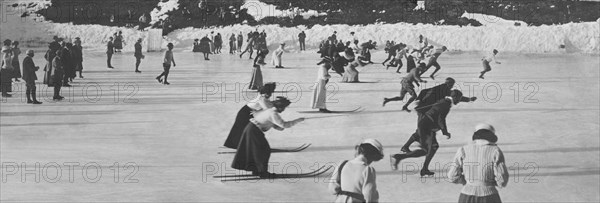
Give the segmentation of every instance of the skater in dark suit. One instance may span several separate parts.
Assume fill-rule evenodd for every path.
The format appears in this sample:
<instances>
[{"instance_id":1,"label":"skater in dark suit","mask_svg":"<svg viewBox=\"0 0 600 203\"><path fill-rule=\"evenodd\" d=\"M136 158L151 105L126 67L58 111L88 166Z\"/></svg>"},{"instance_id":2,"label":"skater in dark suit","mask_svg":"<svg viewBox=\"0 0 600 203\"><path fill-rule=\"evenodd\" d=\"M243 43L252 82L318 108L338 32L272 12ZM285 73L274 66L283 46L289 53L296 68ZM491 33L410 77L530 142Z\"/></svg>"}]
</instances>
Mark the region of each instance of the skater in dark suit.
<instances>
[{"instance_id":1,"label":"skater in dark suit","mask_svg":"<svg viewBox=\"0 0 600 203\"><path fill-rule=\"evenodd\" d=\"M114 53L113 37L109 37L109 40L107 44L107 48L106 52L107 56L107 68L109 68L114 69L114 68L111 64L111 60Z\"/></svg>"},{"instance_id":2,"label":"skater in dark suit","mask_svg":"<svg viewBox=\"0 0 600 203\"><path fill-rule=\"evenodd\" d=\"M285 121L281 118L280 114L288 107L291 102L285 97L278 97L273 103L273 108L263 110L254 114L254 118L250 118L250 123L247 124L243 132L232 164L232 168L248 171L251 171L253 175L257 175L263 178L272 177L274 174L268 172L268 164L271 153L271 148L266 138L264 133L272 128L279 130L283 130L304 121L304 118L300 118L290 121Z\"/></svg>"},{"instance_id":3,"label":"skater in dark suit","mask_svg":"<svg viewBox=\"0 0 600 203\"><path fill-rule=\"evenodd\" d=\"M81 41L79 37L76 37L74 43L72 51L73 59L75 63L75 71L78 72L79 72L79 78L85 78L82 76L83 66L82 64L83 60L83 54L82 50Z\"/></svg>"},{"instance_id":4,"label":"skater in dark suit","mask_svg":"<svg viewBox=\"0 0 600 203\"><path fill-rule=\"evenodd\" d=\"M38 71L39 67L35 65L33 59L34 55L34 51L33 50L29 50L26 52L26 56L23 61L23 72L22 77L24 81L25 79L26 85L26 91L27 103L30 104L42 104L42 102L39 102L36 97L36 86L35 81L37 80L36 71Z\"/></svg>"},{"instance_id":5,"label":"skater in dark suit","mask_svg":"<svg viewBox=\"0 0 600 203\"><path fill-rule=\"evenodd\" d=\"M60 49L56 52L56 56L53 58L52 63L52 71L51 75L54 89L54 93L53 100L55 101L59 101L65 99L60 94L61 87L63 83L64 71L63 63L62 61L63 51L64 50Z\"/></svg>"},{"instance_id":6,"label":"skater in dark suit","mask_svg":"<svg viewBox=\"0 0 600 203\"><path fill-rule=\"evenodd\" d=\"M443 84L430 88L421 90L421 91L415 100L419 102L415 108L418 116L418 121L423 117L424 113L428 111L436 102L447 97L451 95L452 89L455 85L455 81L452 77L448 77ZM409 146L414 142L418 141L419 137L418 132L415 132L409 139L401 149L401 151L406 153L410 152ZM460 98L460 102L471 102L475 101L478 97L464 97L464 96Z\"/></svg>"},{"instance_id":7,"label":"skater in dark suit","mask_svg":"<svg viewBox=\"0 0 600 203\"><path fill-rule=\"evenodd\" d=\"M423 117L418 121L417 130L419 137L419 142L421 145L420 149L407 153L395 154L391 156L392 166L392 170L397 170L398 163L404 159L409 158L414 158L424 156L426 156L423 166L420 172L421 176L430 176L434 174L433 172L429 171L428 167L439 146L439 145L436 139L436 131L441 130L443 134L450 140L451 135L448 131L446 123L446 118L449 113L452 106L458 104L462 96L462 92L458 90L453 90L450 97L447 97L437 102L426 112L425 112Z\"/></svg>"},{"instance_id":8,"label":"skater in dark suit","mask_svg":"<svg viewBox=\"0 0 600 203\"><path fill-rule=\"evenodd\" d=\"M135 49L134 56L136 59L135 69L135 73L141 73L140 69L139 71L139 66L141 63L141 58L142 60L145 56L142 53L142 47L141 42L142 44L142 40L140 37L135 44L134 47Z\"/></svg>"},{"instance_id":9,"label":"skater in dark suit","mask_svg":"<svg viewBox=\"0 0 600 203\"><path fill-rule=\"evenodd\" d=\"M69 84L75 76L76 73L75 68L73 57L71 53L72 51L72 43L65 43L65 45L62 50L63 55L61 57L64 71L63 78L63 84L62 86L66 87L70 87L71 85Z\"/></svg>"}]
</instances>

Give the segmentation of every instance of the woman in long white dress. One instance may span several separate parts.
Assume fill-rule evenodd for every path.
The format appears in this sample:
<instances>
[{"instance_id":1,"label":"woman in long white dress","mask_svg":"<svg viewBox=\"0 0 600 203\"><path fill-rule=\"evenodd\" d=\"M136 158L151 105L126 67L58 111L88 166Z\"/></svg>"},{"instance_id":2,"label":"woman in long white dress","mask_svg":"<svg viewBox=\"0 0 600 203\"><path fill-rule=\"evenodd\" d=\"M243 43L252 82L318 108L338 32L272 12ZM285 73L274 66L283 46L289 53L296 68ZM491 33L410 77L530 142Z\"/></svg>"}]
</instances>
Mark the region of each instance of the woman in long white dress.
<instances>
[{"instance_id":1,"label":"woman in long white dress","mask_svg":"<svg viewBox=\"0 0 600 203\"><path fill-rule=\"evenodd\" d=\"M312 100L311 105L313 109L319 109L320 112L326 112L324 113L330 112L326 107L326 85L331 77L328 72L331 67L331 59L328 57L324 57L322 61L316 65L320 65L318 69L317 78L317 82L314 90L313 91Z\"/></svg>"},{"instance_id":2,"label":"woman in long white dress","mask_svg":"<svg viewBox=\"0 0 600 203\"><path fill-rule=\"evenodd\" d=\"M279 48L273 52L272 59L272 64L275 65L275 68L284 68L282 65L282 55L285 51L286 53L285 48L284 50L286 44L285 43L281 43Z\"/></svg>"}]
</instances>

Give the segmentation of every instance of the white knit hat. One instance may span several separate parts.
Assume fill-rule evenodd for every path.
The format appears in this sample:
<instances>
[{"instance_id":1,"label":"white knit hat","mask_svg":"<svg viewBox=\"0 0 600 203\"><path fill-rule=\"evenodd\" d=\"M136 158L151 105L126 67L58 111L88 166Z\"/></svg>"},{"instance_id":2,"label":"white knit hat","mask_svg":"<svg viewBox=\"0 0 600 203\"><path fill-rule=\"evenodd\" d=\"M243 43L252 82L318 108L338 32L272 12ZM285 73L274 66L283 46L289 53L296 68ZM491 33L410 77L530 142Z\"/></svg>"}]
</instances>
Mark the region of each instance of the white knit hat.
<instances>
[{"instance_id":1,"label":"white knit hat","mask_svg":"<svg viewBox=\"0 0 600 203\"><path fill-rule=\"evenodd\" d=\"M383 147L381 143L377 140L375 139L369 138L364 140L360 143L363 144L369 144L376 148L380 153L383 157L384 156Z\"/></svg>"},{"instance_id":2,"label":"white knit hat","mask_svg":"<svg viewBox=\"0 0 600 203\"><path fill-rule=\"evenodd\" d=\"M476 125L475 130L476 131L484 129L484 130L488 130L495 134L495 129L492 125L485 123L481 123Z\"/></svg>"}]
</instances>

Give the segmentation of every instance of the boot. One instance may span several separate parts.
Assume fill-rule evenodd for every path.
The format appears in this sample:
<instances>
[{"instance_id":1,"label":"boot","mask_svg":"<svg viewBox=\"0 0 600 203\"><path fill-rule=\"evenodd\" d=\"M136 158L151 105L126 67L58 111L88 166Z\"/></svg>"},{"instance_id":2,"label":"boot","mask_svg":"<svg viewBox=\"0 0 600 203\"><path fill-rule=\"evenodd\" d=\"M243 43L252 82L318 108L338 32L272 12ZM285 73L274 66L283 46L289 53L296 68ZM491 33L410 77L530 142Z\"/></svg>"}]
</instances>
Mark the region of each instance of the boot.
<instances>
[{"instance_id":1,"label":"boot","mask_svg":"<svg viewBox=\"0 0 600 203\"><path fill-rule=\"evenodd\" d=\"M390 155L390 162L392 170L398 170L398 164L404 159L409 158L404 154L392 154L394 155Z\"/></svg>"},{"instance_id":2,"label":"boot","mask_svg":"<svg viewBox=\"0 0 600 203\"><path fill-rule=\"evenodd\" d=\"M39 102L36 97L36 91L34 90L32 90L31 95L33 100L33 104L42 104L42 102Z\"/></svg>"},{"instance_id":3,"label":"boot","mask_svg":"<svg viewBox=\"0 0 600 203\"><path fill-rule=\"evenodd\" d=\"M28 104L32 104L33 102L31 99L31 91L28 87L26 90L26 94L27 102Z\"/></svg>"},{"instance_id":4,"label":"boot","mask_svg":"<svg viewBox=\"0 0 600 203\"><path fill-rule=\"evenodd\" d=\"M427 169L422 169L420 172L421 177L427 177L434 176L435 173L430 171Z\"/></svg>"}]
</instances>

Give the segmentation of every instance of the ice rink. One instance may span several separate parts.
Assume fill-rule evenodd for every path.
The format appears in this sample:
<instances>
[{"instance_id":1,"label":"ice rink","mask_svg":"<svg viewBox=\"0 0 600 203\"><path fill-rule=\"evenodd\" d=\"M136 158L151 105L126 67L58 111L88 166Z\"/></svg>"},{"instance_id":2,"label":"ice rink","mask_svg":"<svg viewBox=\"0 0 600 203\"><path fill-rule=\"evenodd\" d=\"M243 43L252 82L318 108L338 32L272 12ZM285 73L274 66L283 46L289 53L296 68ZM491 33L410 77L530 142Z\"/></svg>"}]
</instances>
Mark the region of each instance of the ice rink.
<instances>
[{"instance_id":1,"label":"ice rink","mask_svg":"<svg viewBox=\"0 0 600 203\"><path fill-rule=\"evenodd\" d=\"M51 100L52 90L42 85L43 71L38 71L38 98L45 104L33 106L25 103L24 82L14 84L14 97L2 100L0 112L0 152L2 178L0 197L1 202L307 202L330 202L336 197L327 191L327 175L309 179L247 181L223 183L211 176L240 173L230 168L233 154L217 155L218 151L231 151L221 148L238 110L256 94L246 89L252 73L251 60L228 54L212 55L210 62L186 50L175 50L176 67L172 67L168 86L159 84L154 78L162 71L162 53L147 53L139 74L133 73L135 60L131 52L116 54L113 59L114 70L105 68L105 54L98 52L86 52L84 58L84 79L76 79L71 88L64 88L63 94L67 99L57 103ZM303 152L271 154L272 172L306 172L326 164L332 164L354 157L354 145L364 138L376 138L384 144L386 157L373 165L377 171L377 183L381 202L456 202L462 186L449 183L446 179L444 166L451 161L458 147L470 141L475 124L485 122L495 126L511 177L507 187L499 191L504 202L599 202L600 192L599 59L597 55L541 54L499 54L500 65L492 64L493 71L488 73L485 80L478 79L483 53L445 53L438 59L442 67L435 81L428 79L427 88L442 83L445 77L453 77L466 96L475 96L479 99L472 103L461 103L452 109L447 120L452 140L438 134L440 147L430 167L436 174L434 178L421 179L417 172L424 159L409 159L401 163L400 170L391 172L388 155L399 152L401 146L416 129L417 114L400 111L403 102L393 102L381 107L382 99L399 95L401 74L397 74L378 63L359 68L361 83L340 83L342 77L332 72L327 106L331 110L344 110L362 107L364 111L348 114L298 113L310 109L311 87L316 82L318 55L312 51L301 54L287 52L283 57L285 69L275 69L269 64L262 69L265 82L277 82L276 96L288 96L294 103L282 114L284 119L313 118L282 132L268 131L266 135L272 147L295 147L307 142L313 145ZM41 50L35 57L36 65L42 67L45 63ZM385 58L383 51L373 55L373 61L382 62Z\"/></svg>"}]
</instances>

